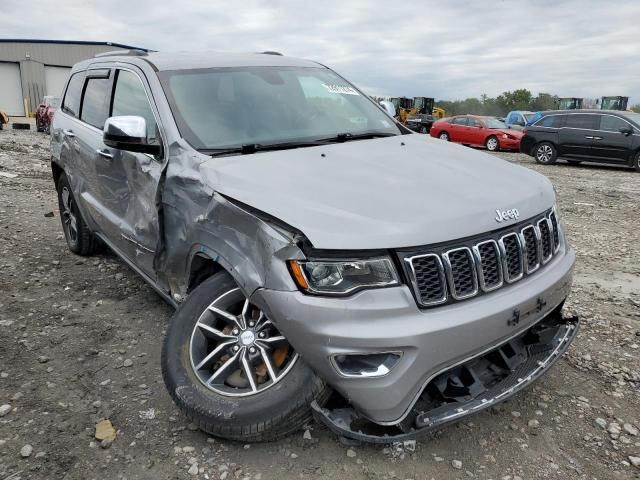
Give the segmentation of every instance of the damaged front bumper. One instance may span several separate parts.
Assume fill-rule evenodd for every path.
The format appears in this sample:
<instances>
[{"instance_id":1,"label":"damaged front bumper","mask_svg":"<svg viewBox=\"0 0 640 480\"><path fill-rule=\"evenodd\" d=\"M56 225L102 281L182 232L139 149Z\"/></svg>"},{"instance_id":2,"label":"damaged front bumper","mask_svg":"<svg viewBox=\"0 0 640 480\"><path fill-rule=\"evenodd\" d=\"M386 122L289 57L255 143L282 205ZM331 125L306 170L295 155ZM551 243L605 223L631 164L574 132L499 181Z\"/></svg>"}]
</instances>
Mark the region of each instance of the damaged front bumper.
<instances>
[{"instance_id":1,"label":"damaged front bumper","mask_svg":"<svg viewBox=\"0 0 640 480\"><path fill-rule=\"evenodd\" d=\"M549 369L567 349L577 334L579 321L577 317L565 318L560 313L561 305L540 321L516 337L489 351L480 354L437 375L425 387L411 411L400 423L390 426L379 425L361 416L351 407L322 408L315 401L312 405L315 418L335 433L344 437L364 442L387 443L412 439L452 422L501 402L525 388Z\"/></svg>"}]
</instances>

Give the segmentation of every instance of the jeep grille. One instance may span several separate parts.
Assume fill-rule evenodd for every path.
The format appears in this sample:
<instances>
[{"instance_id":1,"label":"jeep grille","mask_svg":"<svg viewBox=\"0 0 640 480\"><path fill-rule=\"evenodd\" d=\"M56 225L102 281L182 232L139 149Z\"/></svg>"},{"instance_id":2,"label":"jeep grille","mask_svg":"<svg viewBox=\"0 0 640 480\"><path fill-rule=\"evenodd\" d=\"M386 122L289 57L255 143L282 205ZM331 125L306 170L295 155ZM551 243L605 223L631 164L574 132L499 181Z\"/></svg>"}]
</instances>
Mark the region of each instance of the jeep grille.
<instances>
[{"instance_id":1,"label":"jeep grille","mask_svg":"<svg viewBox=\"0 0 640 480\"><path fill-rule=\"evenodd\" d=\"M556 213L552 210L540 216L511 227L465 241L425 248L419 251L399 252L419 305L426 307L463 300L501 288L506 284L513 283L535 272L542 266L549 262L558 251L560 246L560 238Z\"/></svg>"}]
</instances>

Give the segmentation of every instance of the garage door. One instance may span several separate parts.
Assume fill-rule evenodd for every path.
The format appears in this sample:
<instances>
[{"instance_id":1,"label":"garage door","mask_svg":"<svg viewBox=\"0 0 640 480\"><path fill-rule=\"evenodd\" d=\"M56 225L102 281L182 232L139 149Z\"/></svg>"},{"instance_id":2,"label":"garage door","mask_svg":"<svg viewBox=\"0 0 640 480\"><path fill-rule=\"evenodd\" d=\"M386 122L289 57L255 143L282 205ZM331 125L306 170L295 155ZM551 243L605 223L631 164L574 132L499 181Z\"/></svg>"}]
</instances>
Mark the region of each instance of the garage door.
<instances>
[{"instance_id":1,"label":"garage door","mask_svg":"<svg viewBox=\"0 0 640 480\"><path fill-rule=\"evenodd\" d=\"M19 65L15 63L0 63L0 111L4 111L8 116L24 116L24 108Z\"/></svg>"},{"instance_id":2,"label":"garage door","mask_svg":"<svg viewBox=\"0 0 640 480\"><path fill-rule=\"evenodd\" d=\"M61 97L63 89L69 74L70 68L48 66L44 66L45 72L46 95Z\"/></svg>"}]
</instances>

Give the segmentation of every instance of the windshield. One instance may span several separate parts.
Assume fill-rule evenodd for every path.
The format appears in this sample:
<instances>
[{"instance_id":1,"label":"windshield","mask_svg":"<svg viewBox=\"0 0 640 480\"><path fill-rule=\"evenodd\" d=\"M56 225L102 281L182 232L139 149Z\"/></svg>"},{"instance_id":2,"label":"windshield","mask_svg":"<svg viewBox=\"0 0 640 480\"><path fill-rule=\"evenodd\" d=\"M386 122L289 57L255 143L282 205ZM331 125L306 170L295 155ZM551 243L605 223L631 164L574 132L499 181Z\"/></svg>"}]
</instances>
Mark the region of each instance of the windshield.
<instances>
[{"instance_id":1,"label":"windshield","mask_svg":"<svg viewBox=\"0 0 640 480\"><path fill-rule=\"evenodd\" d=\"M640 113L630 112L626 111L624 112L620 112L623 116L627 118L633 122L637 125L640 126Z\"/></svg>"},{"instance_id":2,"label":"windshield","mask_svg":"<svg viewBox=\"0 0 640 480\"><path fill-rule=\"evenodd\" d=\"M182 135L192 146L200 150L216 149L246 145L266 145L284 142L311 141L348 133L355 137L361 134L373 132L389 135L401 134L399 129L389 117L369 99L336 74L325 68L281 67L241 67L159 72L159 76Z\"/></svg>"},{"instance_id":3,"label":"windshield","mask_svg":"<svg viewBox=\"0 0 640 480\"><path fill-rule=\"evenodd\" d=\"M487 128L494 129L505 129L507 128L506 124L499 120L495 118L483 118L484 122Z\"/></svg>"}]
</instances>

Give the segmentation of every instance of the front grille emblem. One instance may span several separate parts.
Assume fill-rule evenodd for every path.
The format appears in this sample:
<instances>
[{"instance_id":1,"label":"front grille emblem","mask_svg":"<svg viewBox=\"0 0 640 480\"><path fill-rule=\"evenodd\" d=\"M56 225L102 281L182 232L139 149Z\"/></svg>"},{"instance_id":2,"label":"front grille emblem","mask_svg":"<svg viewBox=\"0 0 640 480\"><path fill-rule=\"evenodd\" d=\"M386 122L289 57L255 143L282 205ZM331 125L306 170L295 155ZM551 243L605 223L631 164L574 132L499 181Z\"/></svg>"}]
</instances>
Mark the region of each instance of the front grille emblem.
<instances>
[{"instance_id":1,"label":"front grille emblem","mask_svg":"<svg viewBox=\"0 0 640 480\"><path fill-rule=\"evenodd\" d=\"M496 209L496 214L497 214L495 218L496 222L501 223L505 221L513 220L517 220L520 215L518 209L514 208L512 209L504 210Z\"/></svg>"}]
</instances>

